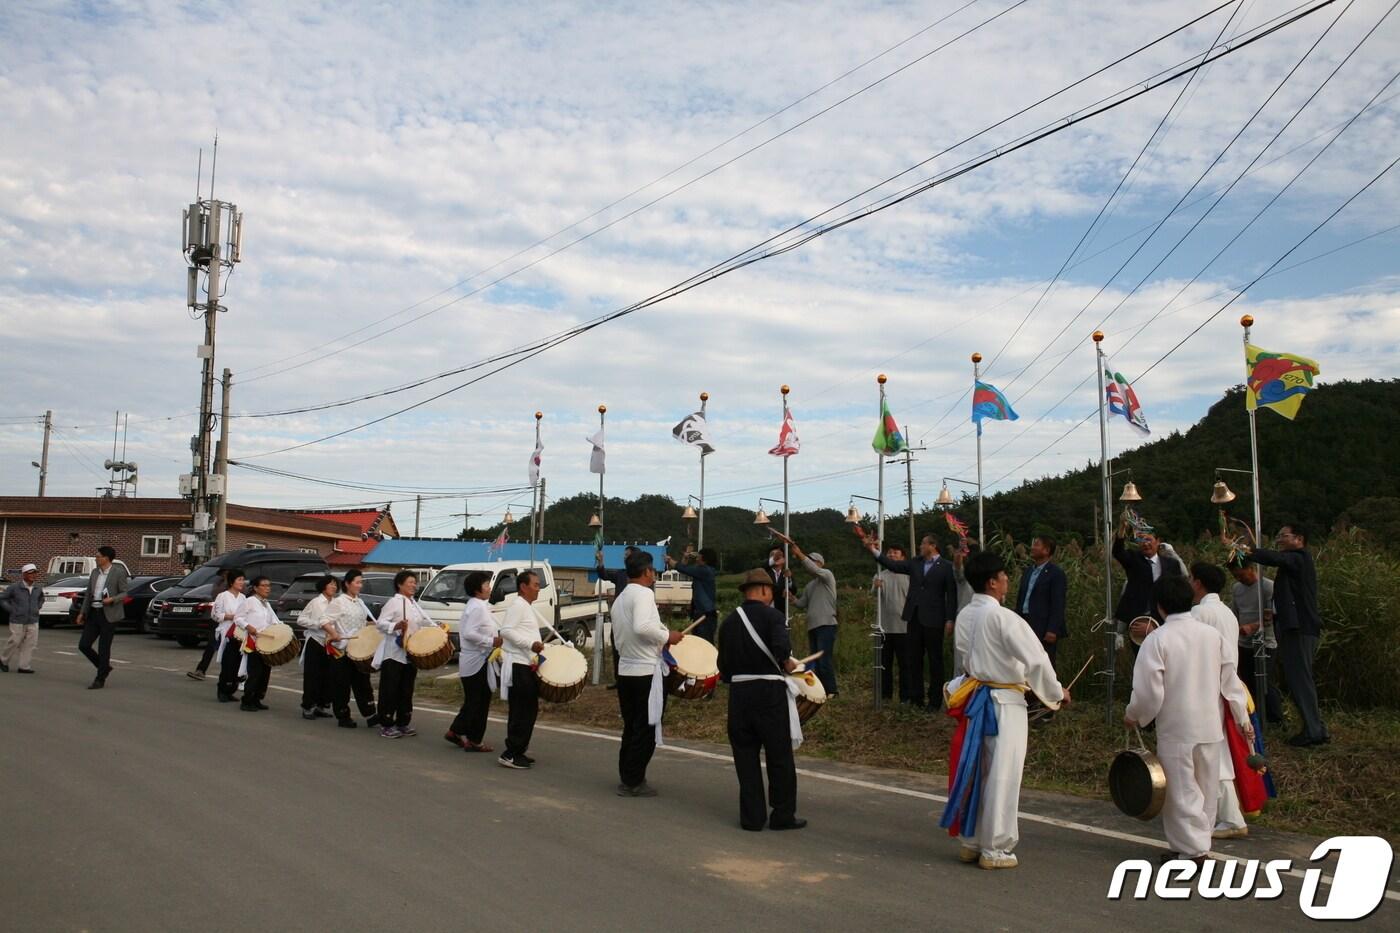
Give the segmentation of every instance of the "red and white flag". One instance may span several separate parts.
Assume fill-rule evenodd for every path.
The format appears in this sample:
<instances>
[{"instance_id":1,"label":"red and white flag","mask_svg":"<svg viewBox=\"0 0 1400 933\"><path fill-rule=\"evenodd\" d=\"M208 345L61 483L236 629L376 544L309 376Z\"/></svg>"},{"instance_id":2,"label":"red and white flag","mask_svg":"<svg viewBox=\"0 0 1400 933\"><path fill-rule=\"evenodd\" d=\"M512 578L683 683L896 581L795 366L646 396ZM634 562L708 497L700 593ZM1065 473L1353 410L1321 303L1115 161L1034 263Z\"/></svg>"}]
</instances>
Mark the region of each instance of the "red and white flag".
<instances>
[{"instance_id":1,"label":"red and white flag","mask_svg":"<svg viewBox=\"0 0 1400 933\"><path fill-rule=\"evenodd\" d=\"M491 544L488 548L488 556L494 554L499 554L503 552L506 545L509 540L508 529L503 527L500 534Z\"/></svg>"},{"instance_id":2,"label":"red and white flag","mask_svg":"<svg viewBox=\"0 0 1400 933\"><path fill-rule=\"evenodd\" d=\"M777 445L768 451L770 455L782 457L789 457L798 453L800 449L800 442L790 410L785 407L783 421Z\"/></svg>"}]
</instances>

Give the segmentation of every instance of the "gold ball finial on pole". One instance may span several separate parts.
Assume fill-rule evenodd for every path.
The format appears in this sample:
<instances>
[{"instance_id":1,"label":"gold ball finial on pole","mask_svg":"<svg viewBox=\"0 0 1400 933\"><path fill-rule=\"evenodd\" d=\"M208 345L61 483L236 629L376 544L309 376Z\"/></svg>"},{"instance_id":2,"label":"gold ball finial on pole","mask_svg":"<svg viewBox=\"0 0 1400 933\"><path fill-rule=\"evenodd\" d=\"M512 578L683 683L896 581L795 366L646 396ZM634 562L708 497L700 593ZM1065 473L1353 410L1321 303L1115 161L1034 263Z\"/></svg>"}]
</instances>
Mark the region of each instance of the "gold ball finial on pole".
<instances>
[{"instance_id":1,"label":"gold ball finial on pole","mask_svg":"<svg viewBox=\"0 0 1400 933\"><path fill-rule=\"evenodd\" d=\"M1104 338L1104 334L1101 330L1097 330L1093 332L1092 337L1093 342L1097 344L1102 342Z\"/></svg>"},{"instance_id":2,"label":"gold ball finial on pole","mask_svg":"<svg viewBox=\"0 0 1400 933\"><path fill-rule=\"evenodd\" d=\"M877 381L880 385L884 385L887 381L887 376L882 373L877 376Z\"/></svg>"},{"instance_id":3,"label":"gold ball finial on pole","mask_svg":"<svg viewBox=\"0 0 1400 933\"><path fill-rule=\"evenodd\" d=\"M537 421L540 421L543 417L543 413L540 411L536 411L534 416Z\"/></svg>"},{"instance_id":4,"label":"gold ball finial on pole","mask_svg":"<svg viewBox=\"0 0 1400 933\"><path fill-rule=\"evenodd\" d=\"M709 392L704 392L702 391L699 396L700 400L704 402L708 401L709 396Z\"/></svg>"},{"instance_id":5,"label":"gold ball finial on pole","mask_svg":"<svg viewBox=\"0 0 1400 933\"><path fill-rule=\"evenodd\" d=\"M598 407L598 413L602 414L606 413L607 409L606 404L600 404Z\"/></svg>"},{"instance_id":6,"label":"gold ball finial on pole","mask_svg":"<svg viewBox=\"0 0 1400 933\"><path fill-rule=\"evenodd\" d=\"M971 361L975 364L980 363L983 358L980 353L974 352L971 356Z\"/></svg>"},{"instance_id":7,"label":"gold ball finial on pole","mask_svg":"<svg viewBox=\"0 0 1400 933\"><path fill-rule=\"evenodd\" d=\"M780 390L781 394L785 396L789 394L791 388L786 384L782 385Z\"/></svg>"},{"instance_id":8,"label":"gold ball finial on pole","mask_svg":"<svg viewBox=\"0 0 1400 933\"><path fill-rule=\"evenodd\" d=\"M1245 314L1240 319L1240 323L1242 327L1247 328L1251 327L1254 323L1254 319L1250 314Z\"/></svg>"}]
</instances>

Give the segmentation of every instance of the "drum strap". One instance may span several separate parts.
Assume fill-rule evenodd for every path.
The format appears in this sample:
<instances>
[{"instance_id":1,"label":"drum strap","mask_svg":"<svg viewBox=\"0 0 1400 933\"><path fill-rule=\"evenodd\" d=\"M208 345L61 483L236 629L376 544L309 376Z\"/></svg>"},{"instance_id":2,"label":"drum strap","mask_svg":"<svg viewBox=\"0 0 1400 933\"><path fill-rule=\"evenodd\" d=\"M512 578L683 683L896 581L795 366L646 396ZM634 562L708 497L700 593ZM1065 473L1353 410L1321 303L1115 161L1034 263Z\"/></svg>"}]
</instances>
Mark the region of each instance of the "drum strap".
<instances>
[{"instance_id":1,"label":"drum strap","mask_svg":"<svg viewBox=\"0 0 1400 933\"><path fill-rule=\"evenodd\" d=\"M730 681L737 683L765 680L783 683L788 692L789 722L789 730L793 751L799 749L803 741L803 734L795 700L801 691L795 679L788 677L768 647L757 634L742 608L738 607L736 611L750 637L779 672L775 674L763 675L734 675Z\"/></svg>"}]
</instances>

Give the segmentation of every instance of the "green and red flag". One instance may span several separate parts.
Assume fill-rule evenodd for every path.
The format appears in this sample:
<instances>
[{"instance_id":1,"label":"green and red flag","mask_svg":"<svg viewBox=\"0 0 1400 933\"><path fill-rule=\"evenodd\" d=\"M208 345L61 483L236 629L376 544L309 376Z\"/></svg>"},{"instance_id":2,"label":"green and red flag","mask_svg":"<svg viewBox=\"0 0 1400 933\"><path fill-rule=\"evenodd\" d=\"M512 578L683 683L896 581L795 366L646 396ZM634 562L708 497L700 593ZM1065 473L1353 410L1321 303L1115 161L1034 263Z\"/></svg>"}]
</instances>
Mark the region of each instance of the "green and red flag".
<instances>
[{"instance_id":1,"label":"green and red flag","mask_svg":"<svg viewBox=\"0 0 1400 933\"><path fill-rule=\"evenodd\" d=\"M905 450L908 446L907 442L889 410L887 402L882 397L881 404L881 418L879 426L872 442L873 449L884 455L892 455Z\"/></svg>"}]
</instances>

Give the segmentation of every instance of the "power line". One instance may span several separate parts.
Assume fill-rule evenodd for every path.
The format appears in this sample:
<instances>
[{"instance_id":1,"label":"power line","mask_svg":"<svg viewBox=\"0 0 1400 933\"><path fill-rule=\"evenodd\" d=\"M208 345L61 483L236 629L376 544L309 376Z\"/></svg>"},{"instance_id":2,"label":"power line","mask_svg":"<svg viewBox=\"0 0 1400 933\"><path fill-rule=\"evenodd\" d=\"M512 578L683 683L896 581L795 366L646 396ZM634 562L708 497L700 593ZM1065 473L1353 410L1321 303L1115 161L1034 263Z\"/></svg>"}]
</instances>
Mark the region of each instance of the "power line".
<instances>
[{"instance_id":1,"label":"power line","mask_svg":"<svg viewBox=\"0 0 1400 933\"><path fill-rule=\"evenodd\" d=\"M1248 37L1226 43L1196 63L1163 71L1153 77L1007 144L818 227L802 231L807 224L871 192L965 143L966 139L804 221L748 249L647 298L552 335L485 374L367 422L313 440L244 457L260 457L285 452L328 441L396 417L497 374L602 325L674 297L717 278L753 264L795 250L814 239L910 199L1041 140L1118 107L1225 56L1238 51L1337 1L1326 0L1260 29ZM1164 35L968 138L973 139L1156 44L1164 40ZM800 231L792 240L755 252L795 231ZM489 364L478 362L453 373ZM302 413L315 407L282 413ZM1166 35L1173 35L1184 27L1179 27Z\"/></svg>"},{"instance_id":2,"label":"power line","mask_svg":"<svg viewBox=\"0 0 1400 933\"><path fill-rule=\"evenodd\" d=\"M360 345L425 318L519 274L643 211L813 121L930 57L1024 4L1029 0L1017 0L1013 4L940 45L811 115L678 186L534 260L447 302L391 328L309 360L244 380L245 383L283 374ZM531 251L562 233L572 229L667 178L785 112L936 26L977 1L972 0L886 50L667 173L583 218L454 285L406 309L410 310L464 285L471 280ZM254 368L253 372L271 367L329 346L329 342L316 347ZM381 322L375 322L351 333L358 333Z\"/></svg>"}]
</instances>

